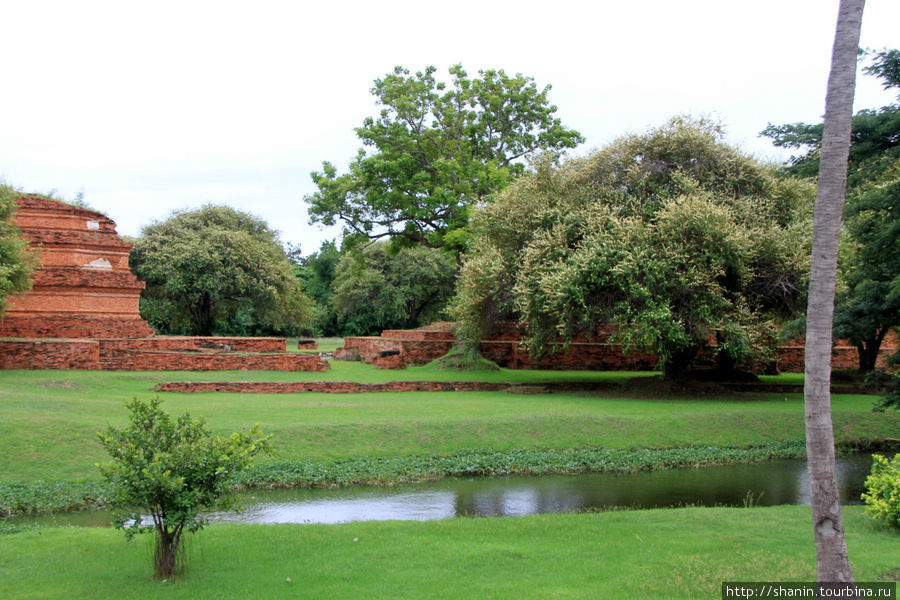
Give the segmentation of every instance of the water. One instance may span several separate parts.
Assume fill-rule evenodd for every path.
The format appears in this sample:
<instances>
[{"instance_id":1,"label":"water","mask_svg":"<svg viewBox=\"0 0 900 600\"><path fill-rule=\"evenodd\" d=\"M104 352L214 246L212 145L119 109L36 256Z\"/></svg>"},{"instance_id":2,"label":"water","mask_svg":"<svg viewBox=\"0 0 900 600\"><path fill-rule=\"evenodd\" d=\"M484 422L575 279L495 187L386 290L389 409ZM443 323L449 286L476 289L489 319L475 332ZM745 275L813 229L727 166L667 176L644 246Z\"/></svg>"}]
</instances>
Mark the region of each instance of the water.
<instances>
[{"instance_id":1,"label":"water","mask_svg":"<svg viewBox=\"0 0 900 600\"><path fill-rule=\"evenodd\" d=\"M465 516L520 516L547 513L608 509L612 507L649 508L692 505L703 506L723 506L809 504L809 490L805 461L786 460L763 463L619 474L593 474L559 476L453 479L402 486L328 489L287 489L255 491L239 496L243 512L216 512L209 515L212 520L251 523L337 523L370 520L431 520ZM864 454L837 459L837 475L843 504L859 504L864 482L872 463L871 455ZM109 526L111 515L101 510L39 517L16 517L15 522L87 526Z\"/></svg>"}]
</instances>

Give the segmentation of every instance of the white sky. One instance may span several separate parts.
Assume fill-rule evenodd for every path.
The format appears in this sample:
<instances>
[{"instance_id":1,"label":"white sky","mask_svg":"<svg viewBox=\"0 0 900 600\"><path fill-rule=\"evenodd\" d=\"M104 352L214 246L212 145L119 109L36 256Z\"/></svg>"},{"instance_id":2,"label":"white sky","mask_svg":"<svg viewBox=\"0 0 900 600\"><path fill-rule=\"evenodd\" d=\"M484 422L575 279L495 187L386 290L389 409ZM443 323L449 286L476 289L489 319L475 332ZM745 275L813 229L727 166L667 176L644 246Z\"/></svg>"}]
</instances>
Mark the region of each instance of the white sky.
<instances>
[{"instance_id":1,"label":"white sky","mask_svg":"<svg viewBox=\"0 0 900 600\"><path fill-rule=\"evenodd\" d=\"M484 67L533 76L538 86L552 85L550 96L564 125L579 130L588 141L575 152L581 155L625 133L641 131L682 113L712 116L725 123L729 141L760 158L780 161L786 156L757 135L768 123L815 122L821 116L838 0L673 0L500 2L488 0L347 2L254 1L8 1L0 4L0 179L27 192L51 192L70 200L81 190L87 203L116 221L121 235L137 235L141 227L167 217L171 211L209 203L224 204L258 215L307 254L340 232L309 225L302 197L316 190L308 175L328 159L342 171L360 146L353 129L376 110L370 84L399 64L415 71L433 63L443 75L449 66L460 61L472 76ZM900 46L900 1L867 0L861 46L878 49ZM879 107L894 101L874 77L859 76L855 109Z\"/></svg>"}]
</instances>

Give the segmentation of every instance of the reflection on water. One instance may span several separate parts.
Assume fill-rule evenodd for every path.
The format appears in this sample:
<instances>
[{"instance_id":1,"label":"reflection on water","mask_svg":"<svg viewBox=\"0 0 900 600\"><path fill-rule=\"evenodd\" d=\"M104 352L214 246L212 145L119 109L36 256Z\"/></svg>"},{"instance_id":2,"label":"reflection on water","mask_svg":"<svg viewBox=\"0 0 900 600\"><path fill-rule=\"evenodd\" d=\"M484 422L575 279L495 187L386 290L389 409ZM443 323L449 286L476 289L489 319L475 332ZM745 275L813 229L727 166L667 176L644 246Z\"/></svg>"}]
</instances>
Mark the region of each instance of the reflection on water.
<instances>
[{"instance_id":1,"label":"reflection on water","mask_svg":"<svg viewBox=\"0 0 900 600\"><path fill-rule=\"evenodd\" d=\"M246 508L243 512L218 512L208 515L213 520L253 523L336 523L369 520L431 520L462 516L519 516L544 513L579 511L614 507L647 508L693 505L708 506L742 506L749 502L758 505L809 504L809 489L805 461L777 461L765 463L620 474L587 474L572 476L557 476L456 479L387 488L291 489L255 491L240 496L239 503ZM859 455L837 460L837 474L843 504L857 504L872 463L871 455ZM36 522L88 526L106 526L110 520L109 513L94 511L36 518L28 517L15 518L19 522Z\"/></svg>"}]
</instances>

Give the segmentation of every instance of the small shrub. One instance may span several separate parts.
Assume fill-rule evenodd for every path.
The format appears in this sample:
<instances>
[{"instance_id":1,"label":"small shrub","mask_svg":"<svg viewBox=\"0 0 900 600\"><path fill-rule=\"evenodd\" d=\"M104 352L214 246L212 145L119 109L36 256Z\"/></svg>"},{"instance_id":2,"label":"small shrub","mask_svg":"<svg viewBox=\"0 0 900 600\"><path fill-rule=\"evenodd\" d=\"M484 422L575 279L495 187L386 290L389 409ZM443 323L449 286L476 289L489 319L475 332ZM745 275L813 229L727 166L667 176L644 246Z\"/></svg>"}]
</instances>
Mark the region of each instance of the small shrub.
<instances>
[{"instance_id":1,"label":"small shrub","mask_svg":"<svg viewBox=\"0 0 900 600\"><path fill-rule=\"evenodd\" d=\"M269 436L263 436L257 425L244 432L234 433L227 437L214 436L207 430L203 419L194 419L185 414L174 420L160 408L159 397L145 403L135 398L125 404L131 412L130 424L123 428L108 427L106 431L97 433L101 442L112 457L112 462L97 465L105 479L113 486L113 503L137 509L123 514L115 521L117 528L123 529L128 540L137 533L156 532L154 567L158 576L170 577L183 569L181 543L183 533L199 531L205 523L198 513L202 509L228 503L228 492L234 476L249 465L256 454L270 451ZM150 515L152 523L146 524L142 512Z\"/></svg>"},{"instance_id":2,"label":"small shrub","mask_svg":"<svg viewBox=\"0 0 900 600\"><path fill-rule=\"evenodd\" d=\"M895 454L893 459L889 460L881 455L873 455L873 465L871 473L865 481L866 490L861 497L866 504L866 511L872 518L882 521L891 526L900 528L900 454Z\"/></svg>"}]
</instances>

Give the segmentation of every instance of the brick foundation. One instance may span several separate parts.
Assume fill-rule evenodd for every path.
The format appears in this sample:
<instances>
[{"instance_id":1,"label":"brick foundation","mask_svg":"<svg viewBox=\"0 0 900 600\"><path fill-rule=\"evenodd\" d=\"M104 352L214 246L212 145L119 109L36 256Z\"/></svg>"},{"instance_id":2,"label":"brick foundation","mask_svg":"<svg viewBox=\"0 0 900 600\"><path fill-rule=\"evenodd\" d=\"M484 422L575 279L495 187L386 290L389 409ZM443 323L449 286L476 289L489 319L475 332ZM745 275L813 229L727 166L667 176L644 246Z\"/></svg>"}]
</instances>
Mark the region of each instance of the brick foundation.
<instances>
[{"instance_id":1,"label":"brick foundation","mask_svg":"<svg viewBox=\"0 0 900 600\"><path fill-rule=\"evenodd\" d=\"M499 322L478 348L482 355L502 367L516 369L573 370L654 370L659 360L653 354L638 352L626 354L621 345L609 343L608 338L614 332L611 327L603 327L593 339L578 338L566 348L538 360L533 359L521 343L525 333L524 329L512 322ZM344 347L338 349L334 357L346 360L360 360L384 368L402 368L407 365L422 365L441 357L451 350L454 344L453 323L441 322L413 330L386 330L381 337L346 337ZM776 369L781 372L803 372L804 346L793 341L776 350ZM832 365L835 370L852 370L858 367L857 348L839 340L834 349ZM878 366L884 367L888 356L897 351L897 337L892 334L886 337L879 356ZM398 351L398 356L388 361L380 356L386 351Z\"/></svg>"},{"instance_id":2,"label":"brick foundation","mask_svg":"<svg viewBox=\"0 0 900 600\"><path fill-rule=\"evenodd\" d=\"M330 366L316 356L287 353L285 338L187 337L155 337L154 332L139 315L138 303L143 284L130 272L128 260L131 245L122 241L116 233L114 222L100 213L35 196L24 196L18 199L14 221L37 254L41 266L33 275L33 289L27 294L11 297L6 315L0 322L0 337L13 339L0 341L0 369L176 370L250 370L325 371Z\"/></svg>"},{"instance_id":3,"label":"brick foundation","mask_svg":"<svg viewBox=\"0 0 900 600\"><path fill-rule=\"evenodd\" d=\"M0 340L0 369L67 369L156 371L179 370L207 371L228 370L264 370L324 372L331 367L316 355L283 352L286 340L279 338L238 338L162 337L143 339L75 339L65 340L31 339Z\"/></svg>"},{"instance_id":4,"label":"brick foundation","mask_svg":"<svg viewBox=\"0 0 900 600\"><path fill-rule=\"evenodd\" d=\"M332 381L330 382L169 382L156 385L153 391L168 392L202 393L209 392L251 393L298 393L309 392L332 393L401 392L423 391L436 392L483 391L501 391L509 389L512 384L493 382L451 382L417 381L374 383L365 383Z\"/></svg>"},{"instance_id":5,"label":"brick foundation","mask_svg":"<svg viewBox=\"0 0 900 600\"><path fill-rule=\"evenodd\" d=\"M96 370L99 366L99 344L92 340L0 340L0 369L61 369Z\"/></svg>"}]
</instances>

